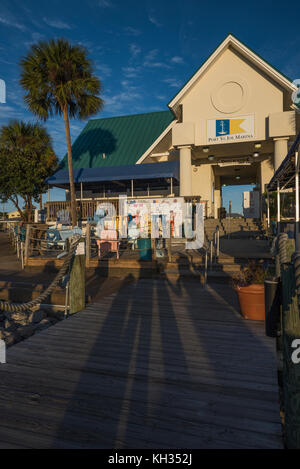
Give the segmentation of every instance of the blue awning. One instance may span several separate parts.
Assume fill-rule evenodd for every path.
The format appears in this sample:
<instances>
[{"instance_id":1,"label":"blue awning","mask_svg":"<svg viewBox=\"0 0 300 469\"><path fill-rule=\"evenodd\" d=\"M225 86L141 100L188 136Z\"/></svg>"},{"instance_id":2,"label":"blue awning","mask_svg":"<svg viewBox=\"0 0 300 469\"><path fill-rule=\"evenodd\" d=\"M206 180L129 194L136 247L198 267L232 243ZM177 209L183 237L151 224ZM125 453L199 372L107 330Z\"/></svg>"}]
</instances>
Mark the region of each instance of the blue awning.
<instances>
[{"instance_id":1,"label":"blue awning","mask_svg":"<svg viewBox=\"0 0 300 469\"><path fill-rule=\"evenodd\" d=\"M89 183L110 181L131 180L143 180L171 178L179 179L179 164L178 160L173 162L154 163L144 164L140 164L121 166L110 166L98 168L85 168L74 170L74 183ZM69 177L68 170L58 170L55 174L46 180L46 183L51 186L61 186L69 184Z\"/></svg>"}]
</instances>

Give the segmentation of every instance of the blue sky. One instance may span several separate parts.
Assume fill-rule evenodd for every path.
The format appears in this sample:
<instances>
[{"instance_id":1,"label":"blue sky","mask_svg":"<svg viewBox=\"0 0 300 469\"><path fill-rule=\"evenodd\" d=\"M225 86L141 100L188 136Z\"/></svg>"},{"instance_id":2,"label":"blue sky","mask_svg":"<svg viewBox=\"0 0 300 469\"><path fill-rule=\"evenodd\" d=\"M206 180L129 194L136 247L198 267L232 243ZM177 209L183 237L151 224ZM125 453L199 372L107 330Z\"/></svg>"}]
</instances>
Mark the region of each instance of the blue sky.
<instances>
[{"instance_id":1,"label":"blue sky","mask_svg":"<svg viewBox=\"0 0 300 469\"><path fill-rule=\"evenodd\" d=\"M54 37L63 37L86 46L94 63L95 71L103 83L104 110L97 117L103 117L160 110L166 109L169 101L222 40L231 32L280 70L292 79L300 78L300 53L298 28L293 26L293 18L299 18L300 5L295 3L290 7L283 8L279 2L266 1L236 2L189 0L87 0L83 2L76 0L27 1L1 0L0 9L0 78L5 80L7 88L7 102L0 105L0 125L6 124L12 118L36 120L26 109L23 100L23 92L19 85L19 62L34 42ZM48 121L46 125L52 137L57 155L61 159L66 151L63 119L56 117ZM71 120L71 132L73 141L86 123Z\"/></svg>"}]
</instances>

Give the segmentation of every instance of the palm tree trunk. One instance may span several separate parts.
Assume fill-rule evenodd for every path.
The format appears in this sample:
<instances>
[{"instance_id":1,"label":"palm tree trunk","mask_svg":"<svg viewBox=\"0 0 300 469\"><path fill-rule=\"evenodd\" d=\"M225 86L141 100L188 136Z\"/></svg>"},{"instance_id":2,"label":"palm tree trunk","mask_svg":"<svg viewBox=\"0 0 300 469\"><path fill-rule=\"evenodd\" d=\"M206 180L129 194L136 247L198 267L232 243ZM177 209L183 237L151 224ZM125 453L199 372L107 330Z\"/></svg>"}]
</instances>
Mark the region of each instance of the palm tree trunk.
<instances>
[{"instance_id":1,"label":"palm tree trunk","mask_svg":"<svg viewBox=\"0 0 300 469\"><path fill-rule=\"evenodd\" d=\"M70 128L69 123L68 108L65 106L63 110L65 129L67 145L68 164L69 172L70 191L71 205L71 211L72 227L76 226L77 222L76 201L76 197L74 181L73 167L72 156L71 143Z\"/></svg>"}]
</instances>

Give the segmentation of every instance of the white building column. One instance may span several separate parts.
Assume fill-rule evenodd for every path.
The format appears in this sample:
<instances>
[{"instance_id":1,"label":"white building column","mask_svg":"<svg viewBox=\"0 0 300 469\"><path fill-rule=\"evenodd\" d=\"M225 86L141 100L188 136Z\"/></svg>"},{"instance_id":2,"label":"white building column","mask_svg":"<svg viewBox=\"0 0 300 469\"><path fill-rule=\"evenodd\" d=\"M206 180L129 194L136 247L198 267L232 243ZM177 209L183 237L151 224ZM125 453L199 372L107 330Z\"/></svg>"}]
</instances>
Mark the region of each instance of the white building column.
<instances>
[{"instance_id":1,"label":"white building column","mask_svg":"<svg viewBox=\"0 0 300 469\"><path fill-rule=\"evenodd\" d=\"M282 137L280 138L274 138L274 170L276 171L280 165L287 154L288 152L288 143L289 137Z\"/></svg>"},{"instance_id":2,"label":"white building column","mask_svg":"<svg viewBox=\"0 0 300 469\"><path fill-rule=\"evenodd\" d=\"M192 196L192 175L191 152L191 146L181 146L177 148L179 148L180 152L180 196Z\"/></svg>"}]
</instances>

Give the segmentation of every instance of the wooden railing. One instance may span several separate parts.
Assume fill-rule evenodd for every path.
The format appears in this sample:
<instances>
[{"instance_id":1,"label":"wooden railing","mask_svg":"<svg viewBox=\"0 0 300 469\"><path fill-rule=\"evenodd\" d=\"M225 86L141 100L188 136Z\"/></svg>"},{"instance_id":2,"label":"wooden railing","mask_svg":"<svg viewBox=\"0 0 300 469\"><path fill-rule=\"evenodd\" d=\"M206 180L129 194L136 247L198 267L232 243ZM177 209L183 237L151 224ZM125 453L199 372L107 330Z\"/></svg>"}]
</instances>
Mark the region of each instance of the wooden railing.
<instances>
[{"instance_id":1,"label":"wooden railing","mask_svg":"<svg viewBox=\"0 0 300 469\"><path fill-rule=\"evenodd\" d=\"M81 220L86 221L89 217L93 217L97 207L101 203L110 203L114 205L116 209L116 213L118 214L119 202L119 198L110 198L106 198L96 199L89 199L77 200L77 205L78 215L80 214ZM45 207L47 212L46 218L47 222L51 222L56 221L58 212L61 210L69 210L71 213L71 206L70 201L52 201L45 203ZM202 199L201 202L204 206L204 217L207 218L208 214L208 201ZM191 196L184 199L188 202L200 202L200 197ZM149 198L144 196L142 197L133 197L135 199L145 199ZM159 198L159 196L154 197L150 196L150 198ZM128 197L130 200L132 197Z\"/></svg>"},{"instance_id":2,"label":"wooden railing","mask_svg":"<svg viewBox=\"0 0 300 469\"><path fill-rule=\"evenodd\" d=\"M102 198L104 199L84 200L77 200L77 206L78 214L82 220L86 220L90 217L93 217L97 207L101 203L112 203L118 211L118 206L119 198ZM45 205L47 212L46 218L48 222L56 221L58 212L61 210L69 210L71 213L71 206L70 201L54 201L52 202L46 202Z\"/></svg>"}]
</instances>

